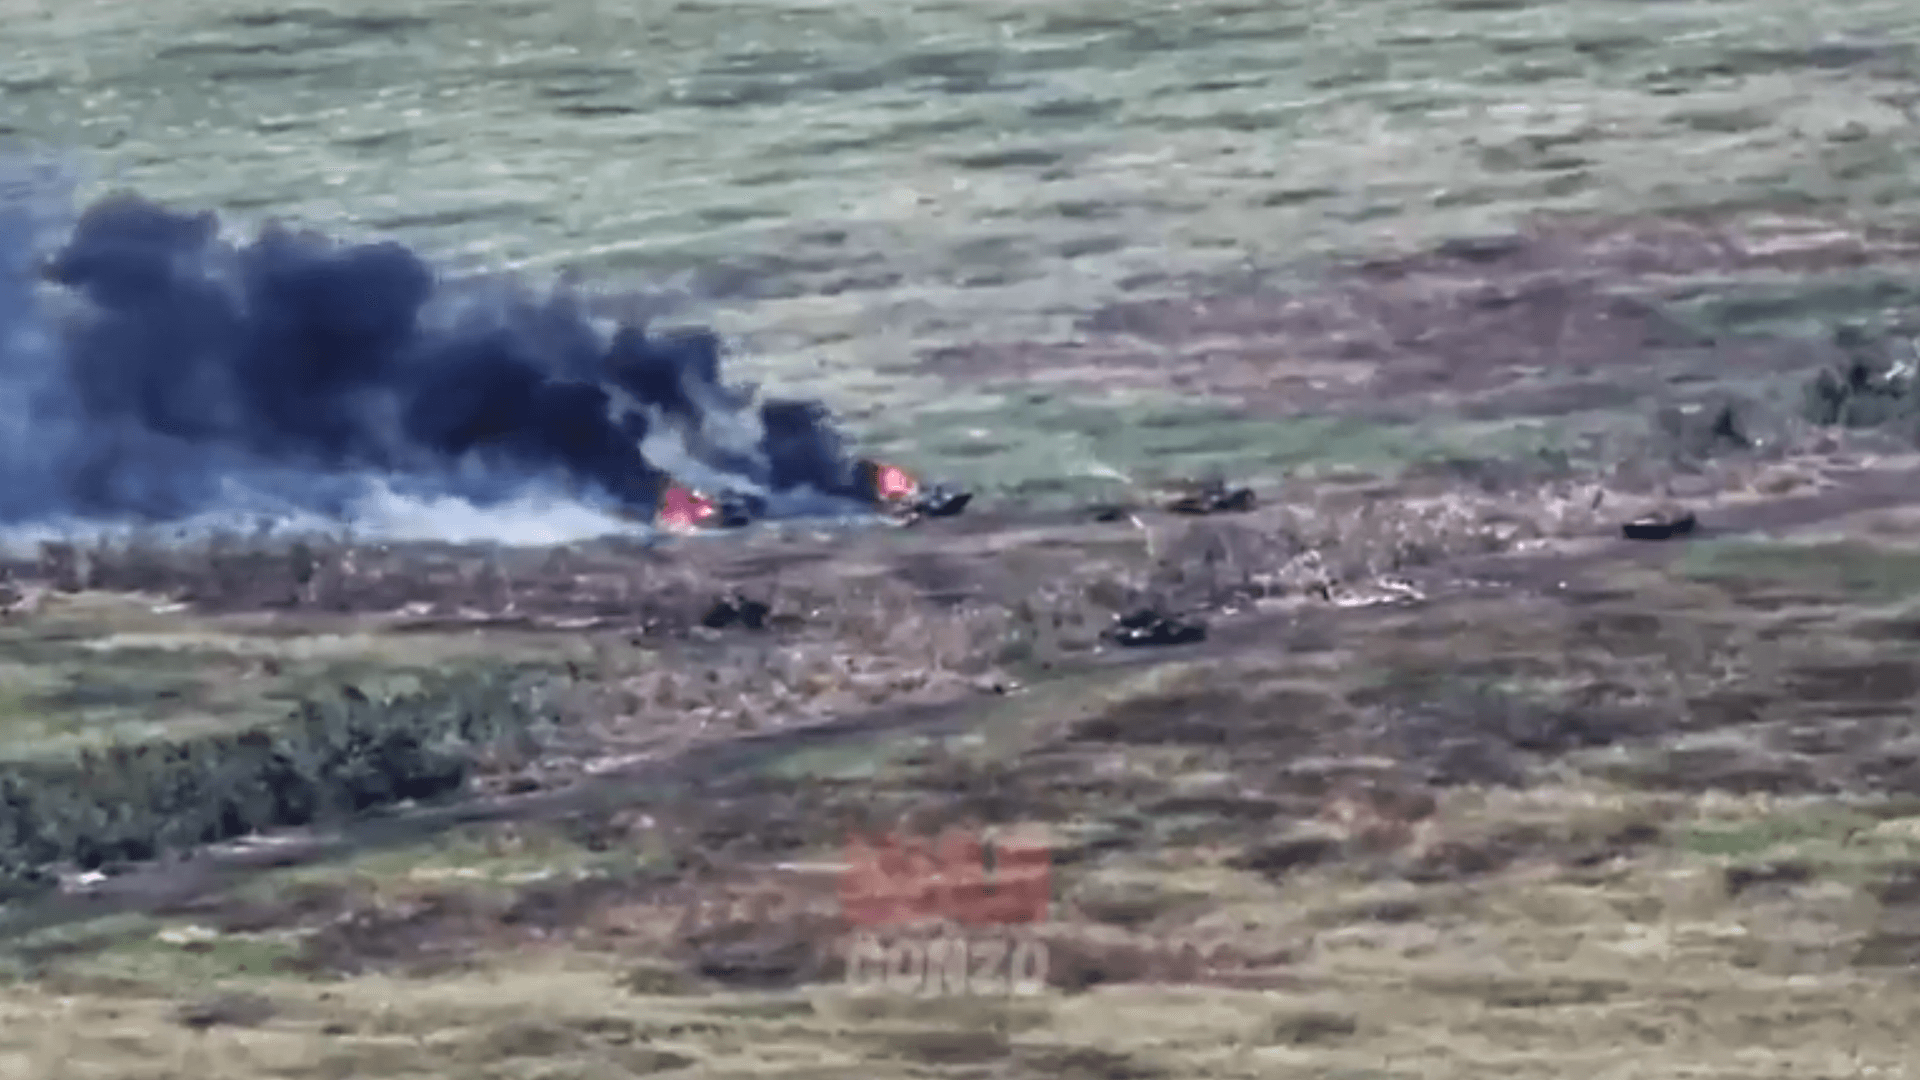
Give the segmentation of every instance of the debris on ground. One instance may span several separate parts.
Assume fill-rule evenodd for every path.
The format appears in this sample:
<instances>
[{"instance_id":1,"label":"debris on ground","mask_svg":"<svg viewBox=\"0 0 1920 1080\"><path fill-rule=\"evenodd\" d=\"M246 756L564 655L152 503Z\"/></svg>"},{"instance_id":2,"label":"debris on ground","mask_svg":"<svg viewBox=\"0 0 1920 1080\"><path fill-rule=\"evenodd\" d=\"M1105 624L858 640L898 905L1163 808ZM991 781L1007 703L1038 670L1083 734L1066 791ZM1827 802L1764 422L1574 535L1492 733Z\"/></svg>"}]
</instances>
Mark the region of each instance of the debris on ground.
<instances>
[{"instance_id":1,"label":"debris on ground","mask_svg":"<svg viewBox=\"0 0 1920 1080\"><path fill-rule=\"evenodd\" d=\"M1329 582L1316 583L1308 588L1309 593L1338 607L1348 608L1417 603L1426 599L1426 594L1411 582L1400 578L1382 577L1368 584L1358 586Z\"/></svg>"},{"instance_id":2,"label":"debris on ground","mask_svg":"<svg viewBox=\"0 0 1920 1080\"><path fill-rule=\"evenodd\" d=\"M1655 413L1654 421L1658 437L1669 451L1684 460L1703 461L1732 452L1755 450L1763 442L1750 431L1751 422L1747 414L1757 410L1757 406L1728 400L1712 403L1696 403L1668 406Z\"/></svg>"},{"instance_id":3,"label":"debris on ground","mask_svg":"<svg viewBox=\"0 0 1920 1080\"><path fill-rule=\"evenodd\" d=\"M1166 615L1152 609L1140 609L1117 617L1108 634L1116 644L1129 647L1170 646L1197 642L1206 639L1207 631L1203 622Z\"/></svg>"},{"instance_id":4,"label":"debris on ground","mask_svg":"<svg viewBox=\"0 0 1920 1080\"><path fill-rule=\"evenodd\" d=\"M230 992L183 1004L175 1010L174 1017L176 1022L192 1030L203 1031L216 1026L255 1027L274 1017L278 1010L271 1000L259 994L244 992Z\"/></svg>"},{"instance_id":5,"label":"debris on ground","mask_svg":"<svg viewBox=\"0 0 1920 1080\"><path fill-rule=\"evenodd\" d=\"M1665 540L1693 533L1697 521L1692 511L1680 510L1663 510L1644 515L1622 524L1622 532L1625 538L1636 540Z\"/></svg>"},{"instance_id":6,"label":"debris on ground","mask_svg":"<svg viewBox=\"0 0 1920 1080\"><path fill-rule=\"evenodd\" d=\"M1255 507L1256 496L1250 487L1229 487L1223 480L1210 480L1175 498L1166 508L1171 512L1190 515L1207 515L1221 513L1238 513L1251 511Z\"/></svg>"},{"instance_id":7,"label":"debris on ground","mask_svg":"<svg viewBox=\"0 0 1920 1080\"><path fill-rule=\"evenodd\" d=\"M771 609L767 603L734 595L721 598L703 616L701 622L704 627L718 630L737 625L750 630L765 630Z\"/></svg>"},{"instance_id":8,"label":"debris on ground","mask_svg":"<svg viewBox=\"0 0 1920 1080\"><path fill-rule=\"evenodd\" d=\"M1920 406L1913 389L1917 362L1911 342L1896 345L1884 336L1853 325L1835 329L1832 342L1843 358L1836 366L1821 371L1804 388L1803 416L1815 425L1854 428L1875 428L1898 421L1912 421Z\"/></svg>"}]
</instances>

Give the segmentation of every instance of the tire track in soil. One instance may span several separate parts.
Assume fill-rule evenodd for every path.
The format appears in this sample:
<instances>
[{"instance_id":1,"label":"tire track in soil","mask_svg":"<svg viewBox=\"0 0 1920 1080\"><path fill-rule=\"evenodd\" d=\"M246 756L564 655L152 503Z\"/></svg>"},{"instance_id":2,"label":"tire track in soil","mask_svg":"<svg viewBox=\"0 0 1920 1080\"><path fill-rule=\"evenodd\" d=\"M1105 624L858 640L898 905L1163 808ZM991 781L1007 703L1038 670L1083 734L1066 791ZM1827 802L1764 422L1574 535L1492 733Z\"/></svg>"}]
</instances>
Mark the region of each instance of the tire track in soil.
<instances>
[{"instance_id":1,"label":"tire track in soil","mask_svg":"<svg viewBox=\"0 0 1920 1080\"><path fill-rule=\"evenodd\" d=\"M548 821L587 811L640 806L694 790L714 795L753 781L753 769L793 752L878 737L948 734L968 728L981 700L969 697L945 702L894 707L775 732L741 736L620 767L560 789L413 808L367 817L323 835L294 829L253 843L220 845L110 879L82 893L64 893L35 899L0 913L0 943L52 928L116 915L159 912L232 889L251 873L313 864L381 848L403 845L464 825ZM1421 604L1486 591L1554 593L1581 573L1634 563L1657 565L1677 559L1692 541L1806 527L1856 513L1920 503L1920 467L1892 470L1855 469L1834 474L1839 482L1825 491L1715 509L1690 539L1659 544L1603 535L1577 539L1555 550L1491 555L1455 560L1407 576L1427 593ZM1363 623L1384 613L1375 608L1313 609L1238 615L1216 622L1207 641L1182 647L1114 651L1056 667L1049 684L1101 669L1143 668L1170 661L1214 660L1283 642L1309 612L1321 631L1328 623Z\"/></svg>"}]
</instances>

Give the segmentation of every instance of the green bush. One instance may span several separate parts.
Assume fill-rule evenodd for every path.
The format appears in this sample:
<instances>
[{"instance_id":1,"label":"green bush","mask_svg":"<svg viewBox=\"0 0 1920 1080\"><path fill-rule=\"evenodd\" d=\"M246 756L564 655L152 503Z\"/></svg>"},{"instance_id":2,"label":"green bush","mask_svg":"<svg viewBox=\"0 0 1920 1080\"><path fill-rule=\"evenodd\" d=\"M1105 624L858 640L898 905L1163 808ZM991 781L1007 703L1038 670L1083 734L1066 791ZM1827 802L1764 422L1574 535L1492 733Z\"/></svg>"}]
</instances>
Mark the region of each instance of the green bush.
<instances>
[{"instance_id":1,"label":"green bush","mask_svg":"<svg viewBox=\"0 0 1920 1080\"><path fill-rule=\"evenodd\" d=\"M542 712L519 676L492 674L447 677L414 693L376 701L348 686L338 698L303 703L285 722L232 733L106 748L69 761L0 764L0 891L17 894L47 886L50 866L69 863L90 870L112 861L149 859L162 852L230 839L256 831L334 820L400 801L438 798L464 789L478 750L508 740L532 740L542 723Z\"/></svg>"},{"instance_id":2,"label":"green bush","mask_svg":"<svg viewBox=\"0 0 1920 1080\"><path fill-rule=\"evenodd\" d=\"M1911 428L1920 414L1920 395L1915 395L1911 372L1894 363L1886 343L1855 328L1842 328L1834 338L1846 359L1836 367L1818 372L1804 387L1803 416L1815 425L1854 428L1878 428L1899 422Z\"/></svg>"}]
</instances>

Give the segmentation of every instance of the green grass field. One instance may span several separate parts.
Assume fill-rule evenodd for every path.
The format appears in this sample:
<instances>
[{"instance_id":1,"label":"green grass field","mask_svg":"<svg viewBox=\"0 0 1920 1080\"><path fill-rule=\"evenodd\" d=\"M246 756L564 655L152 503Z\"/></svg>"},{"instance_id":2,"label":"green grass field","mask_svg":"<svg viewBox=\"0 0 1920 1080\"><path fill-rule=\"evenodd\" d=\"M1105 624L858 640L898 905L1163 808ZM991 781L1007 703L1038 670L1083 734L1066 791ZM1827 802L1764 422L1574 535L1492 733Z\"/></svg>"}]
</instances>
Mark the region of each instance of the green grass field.
<instances>
[{"instance_id":1,"label":"green grass field","mask_svg":"<svg viewBox=\"0 0 1920 1080\"><path fill-rule=\"evenodd\" d=\"M1908 163L1920 23L1906 4L1720 0L1635 6L1583 3L1199 3L1178 8L1107 0L882 4L790 2L517 4L463 0L287 9L223 0L126 5L7 0L6 138L83 158L87 193L124 185L175 204L356 234L391 234L472 269L570 270L612 289L684 289L674 317L716 321L741 342L740 376L825 395L847 413L914 406L864 423L885 450L946 467L983 425L998 468L1066 456L1069 471L1110 446L1061 446L1068 431L1099 444L1098 402L1012 408L985 426L968 409L920 411L958 392L990 411L1008 394L967 371L926 371L923 358L938 346L1070 339L1077 320L1115 301L1212 291L1245 279L1311 281L1321 260L1420 247L1442 238L1504 230L1540 211L1628 215L1696 210L1737 217L1781 212L1910 221L1916 194ZM1209 429L1168 441L1262 464L1292 460L1286 432L1219 430L1212 413L1242 401L1172 403L1154 386L1169 423Z\"/></svg>"},{"instance_id":2,"label":"green grass field","mask_svg":"<svg viewBox=\"0 0 1920 1080\"><path fill-rule=\"evenodd\" d=\"M479 761L465 796L136 866L0 908L0 1074L38 1080L812 1078L1911 1078L1920 940L1920 617L1912 445L1891 433L1809 431L1800 398L1843 321L1911 337L1920 188L1909 165L1920 98L1920 7L1889 2L1229 2L399 2L285 9L229 0L0 0L0 152L68 154L83 170L78 199L123 186L185 208L405 240L463 272L579 273L617 311L718 324L740 346L734 375L828 399L867 448L981 491L977 513L901 531L788 529L667 544L486 551L344 542L291 552L101 551L75 581L24 561L0 574L0 760L246 729L350 684L375 695L466 670L538 673L555 719L536 746ZM1055 855L1049 987L1030 998L852 994L832 873L849 831L1039 823ZM1147 604L1210 619L1209 640L1165 655L1101 645L1113 614ZM1212 472L1260 486L1251 514L1191 520L1152 509L1157 485ZM1698 509L1706 535L1669 547L1616 541L1618 520L1674 499ZM701 626L716 596L735 589L772 604L770 630ZM1169 974L1156 959L1181 940L1225 948L1217 968ZM1744 427L1737 448L1705 424L1726 400Z\"/></svg>"}]
</instances>

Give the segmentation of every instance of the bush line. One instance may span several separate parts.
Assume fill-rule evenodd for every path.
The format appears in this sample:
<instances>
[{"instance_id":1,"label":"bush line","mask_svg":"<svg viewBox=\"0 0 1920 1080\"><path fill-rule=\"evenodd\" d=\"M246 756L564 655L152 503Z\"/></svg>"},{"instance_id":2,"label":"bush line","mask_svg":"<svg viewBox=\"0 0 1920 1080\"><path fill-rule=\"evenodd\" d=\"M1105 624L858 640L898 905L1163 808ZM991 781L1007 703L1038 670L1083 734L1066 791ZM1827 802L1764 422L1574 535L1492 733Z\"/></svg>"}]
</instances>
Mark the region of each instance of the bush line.
<instances>
[{"instance_id":1,"label":"bush line","mask_svg":"<svg viewBox=\"0 0 1920 1080\"><path fill-rule=\"evenodd\" d=\"M450 795L464 789L482 750L512 742L531 745L543 722L543 712L520 674L490 673L438 677L416 692L374 700L347 686L338 698L302 702L286 720L240 731L87 750L71 761L0 763L0 891L12 897L39 892L55 884L50 868L67 863L88 871L115 861L138 861L255 832L340 819L381 806Z\"/></svg>"}]
</instances>

